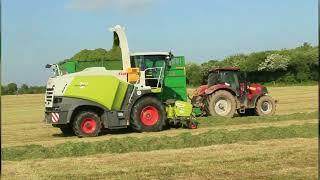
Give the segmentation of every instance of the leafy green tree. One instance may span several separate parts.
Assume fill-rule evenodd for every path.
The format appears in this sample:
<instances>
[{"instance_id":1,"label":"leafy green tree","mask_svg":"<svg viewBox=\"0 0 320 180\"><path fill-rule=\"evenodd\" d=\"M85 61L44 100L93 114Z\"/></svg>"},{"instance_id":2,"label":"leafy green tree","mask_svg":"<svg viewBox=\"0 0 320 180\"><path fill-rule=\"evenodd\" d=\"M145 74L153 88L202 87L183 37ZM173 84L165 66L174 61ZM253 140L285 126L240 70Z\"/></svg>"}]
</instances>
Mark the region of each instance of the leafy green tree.
<instances>
[{"instance_id":1,"label":"leafy green tree","mask_svg":"<svg viewBox=\"0 0 320 180\"><path fill-rule=\"evenodd\" d=\"M202 80L201 71L201 67L198 65L194 63L190 63L186 64L186 73L188 84L193 86L197 86L201 84Z\"/></svg>"},{"instance_id":2,"label":"leafy green tree","mask_svg":"<svg viewBox=\"0 0 320 180\"><path fill-rule=\"evenodd\" d=\"M7 86L7 94L14 95L12 94L16 94L18 89L17 84L13 83L9 83Z\"/></svg>"},{"instance_id":3,"label":"leafy green tree","mask_svg":"<svg viewBox=\"0 0 320 180\"><path fill-rule=\"evenodd\" d=\"M21 94L28 94L29 92L29 86L25 84L22 84L20 88L18 89L18 93Z\"/></svg>"},{"instance_id":4,"label":"leafy green tree","mask_svg":"<svg viewBox=\"0 0 320 180\"><path fill-rule=\"evenodd\" d=\"M290 60L289 57L282 55L280 55L276 53L270 55L268 55L266 59L261 63L260 63L258 67L258 71L262 71L263 70L268 71L285 70L287 69L288 65Z\"/></svg>"}]
</instances>

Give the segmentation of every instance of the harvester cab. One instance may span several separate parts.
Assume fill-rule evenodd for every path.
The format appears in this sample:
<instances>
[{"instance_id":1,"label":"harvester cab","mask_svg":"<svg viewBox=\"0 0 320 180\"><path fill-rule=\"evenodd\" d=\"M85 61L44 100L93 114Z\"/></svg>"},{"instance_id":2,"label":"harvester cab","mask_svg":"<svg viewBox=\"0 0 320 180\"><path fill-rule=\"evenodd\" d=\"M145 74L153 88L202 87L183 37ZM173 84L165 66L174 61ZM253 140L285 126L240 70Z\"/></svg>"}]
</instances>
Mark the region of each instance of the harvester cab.
<instances>
[{"instance_id":1,"label":"harvester cab","mask_svg":"<svg viewBox=\"0 0 320 180\"><path fill-rule=\"evenodd\" d=\"M143 86L147 86L153 88L162 88L165 70L167 69L170 59L169 53L167 52L151 52L146 53L135 53L131 54L131 67L136 69L140 72L140 76L139 81L135 81L139 83L139 84Z\"/></svg>"}]
</instances>

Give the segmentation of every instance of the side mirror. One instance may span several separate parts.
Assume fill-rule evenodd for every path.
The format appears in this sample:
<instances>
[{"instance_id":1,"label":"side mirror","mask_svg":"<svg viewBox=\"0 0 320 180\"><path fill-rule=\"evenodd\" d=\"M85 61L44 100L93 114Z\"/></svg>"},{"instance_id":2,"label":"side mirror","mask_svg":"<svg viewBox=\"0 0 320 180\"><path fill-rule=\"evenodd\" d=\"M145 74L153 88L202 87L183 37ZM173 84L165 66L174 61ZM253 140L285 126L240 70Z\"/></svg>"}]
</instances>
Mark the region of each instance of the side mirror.
<instances>
[{"instance_id":1,"label":"side mirror","mask_svg":"<svg viewBox=\"0 0 320 180\"><path fill-rule=\"evenodd\" d=\"M171 52L170 50L169 55L170 61L174 56Z\"/></svg>"}]
</instances>

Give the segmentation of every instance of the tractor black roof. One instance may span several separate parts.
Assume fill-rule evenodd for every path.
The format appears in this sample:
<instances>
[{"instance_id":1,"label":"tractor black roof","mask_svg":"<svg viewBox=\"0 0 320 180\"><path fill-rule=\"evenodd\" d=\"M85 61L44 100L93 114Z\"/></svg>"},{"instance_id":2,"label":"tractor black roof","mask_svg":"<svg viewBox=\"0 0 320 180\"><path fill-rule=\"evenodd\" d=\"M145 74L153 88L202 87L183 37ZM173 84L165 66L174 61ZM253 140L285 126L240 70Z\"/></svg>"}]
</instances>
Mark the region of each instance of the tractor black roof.
<instances>
[{"instance_id":1,"label":"tractor black roof","mask_svg":"<svg viewBox=\"0 0 320 180\"><path fill-rule=\"evenodd\" d=\"M239 68L234 67L230 67L228 68L214 68L209 71L209 72L222 71L238 71L241 69Z\"/></svg>"}]
</instances>

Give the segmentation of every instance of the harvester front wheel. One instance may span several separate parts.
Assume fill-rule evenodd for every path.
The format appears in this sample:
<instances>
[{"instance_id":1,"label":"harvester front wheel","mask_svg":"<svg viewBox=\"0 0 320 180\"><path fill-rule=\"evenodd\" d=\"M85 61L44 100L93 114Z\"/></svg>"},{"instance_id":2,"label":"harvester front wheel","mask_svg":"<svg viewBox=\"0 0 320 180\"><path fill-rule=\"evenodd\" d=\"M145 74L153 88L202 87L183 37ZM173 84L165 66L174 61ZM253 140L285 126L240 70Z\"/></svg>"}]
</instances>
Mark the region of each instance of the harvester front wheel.
<instances>
[{"instance_id":1,"label":"harvester front wheel","mask_svg":"<svg viewBox=\"0 0 320 180\"><path fill-rule=\"evenodd\" d=\"M98 136L99 132L100 134L101 126L101 122L99 117L95 112L87 111L81 111L76 117L73 123L73 129L75 134L79 137L91 137Z\"/></svg>"},{"instance_id":2,"label":"harvester front wheel","mask_svg":"<svg viewBox=\"0 0 320 180\"><path fill-rule=\"evenodd\" d=\"M256 104L255 111L258 116L270 116L274 114L275 112L276 107L275 106L275 101L269 96L265 95L261 97L260 97L257 102Z\"/></svg>"},{"instance_id":3,"label":"harvester front wheel","mask_svg":"<svg viewBox=\"0 0 320 180\"><path fill-rule=\"evenodd\" d=\"M142 132L148 132L161 131L166 125L166 114L164 108L164 106L161 101L154 97L143 97L142 99L138 100L135 104L131 113L131 126L135 131Z\"/></svg>"},{"instance_id":4,"label":"harvester front wheel","mask_svg":"<svg viewBox=\"0 0 320 180\"><path fill-rule=\"evenodd\" d=\"M209 112L211 116L218 116L229 117L233 117L236 111L236 103L235 98L230 92L223 90L219 90L212 94L209 98L208 105L209 103Z\"/></svg>"}]
</instances>

